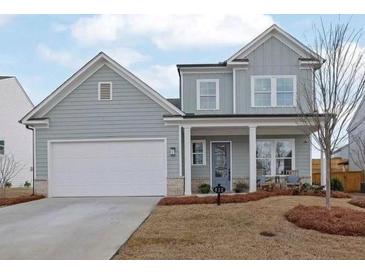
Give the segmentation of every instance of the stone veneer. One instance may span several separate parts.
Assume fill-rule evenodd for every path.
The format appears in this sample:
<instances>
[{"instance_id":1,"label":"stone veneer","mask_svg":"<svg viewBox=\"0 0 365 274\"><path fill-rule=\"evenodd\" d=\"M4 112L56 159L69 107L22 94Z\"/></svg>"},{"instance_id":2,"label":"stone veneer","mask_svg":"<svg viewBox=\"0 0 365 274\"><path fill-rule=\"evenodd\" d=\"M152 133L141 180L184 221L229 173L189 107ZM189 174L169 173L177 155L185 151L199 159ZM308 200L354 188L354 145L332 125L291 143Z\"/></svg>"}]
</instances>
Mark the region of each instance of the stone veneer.
<instances>
[{"instance_id":1,"label":"stone veneer","mask_svg":"<svg viewBox=\"0 0 365 274\"><path fill-rule=\"evenodd\" d=\"M192 193L199 193L199 186L202 184L210 184L210 179L208 178L195 178L193 179L192 180ZM235 177L237 178L233 178L232 187L231 193L233 190L236 184L239 183L244 183L249 184L248 177Z\"/></svg>"},{"instance_id":2,"label":"stone veneer","mask_svg":"<svg viewBox=\"0 0 365 274\"><path fill-rule=\"evenodd\" d=\"M38 194L48 196L48 181L46 180L35 180L34 189L35 189L35 193Z\"/></svg>"},{"instance_id":3,"label":"stone veneer","mask_svg":"<svg viewBox=\"0 0 365 274\"><path fill-rule=\"evenodd\" d=\"M180 177L168 178L167 181L167 196L179 196L184 195L184 177L182 176Z\"/></svg>"}]
</instances>

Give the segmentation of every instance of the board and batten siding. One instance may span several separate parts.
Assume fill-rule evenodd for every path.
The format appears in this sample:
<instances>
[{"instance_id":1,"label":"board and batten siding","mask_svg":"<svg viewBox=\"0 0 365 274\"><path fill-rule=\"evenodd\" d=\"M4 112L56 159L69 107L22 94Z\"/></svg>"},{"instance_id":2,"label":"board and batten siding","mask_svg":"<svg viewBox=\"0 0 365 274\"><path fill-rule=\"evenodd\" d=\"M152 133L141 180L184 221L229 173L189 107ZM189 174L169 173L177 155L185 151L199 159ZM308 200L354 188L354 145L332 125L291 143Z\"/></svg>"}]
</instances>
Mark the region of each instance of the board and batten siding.
<instances>
[{"instance_id":1,"label":"board and batten siding","mask_svg":"<svg viewBox=\"0 0 365 274\"><path fill-rule=\"evenodd\" d=\"M190 71L186 69L182 71L182 89L183 109L186 113L205 114L233 114L233 69L235 71L236 114L267 114L296 113L300 112L298 107L251 107L251 101L252 97L251 92L251 77L257 75L263 76L284 75L296 75L297 104L307 105L306 93L313 93L313 73L311 69L306 69L300 68L299 61L300 55L275 37L271 37L247 56L240 56L237 58L248 58L249 64L247 68L242 68L238 67L230 68L222 67L220 70L225 72L218 72L211 68L201 68L201 73ZM220 110L197 110L197 79L219 79Z\"/></svg>"},{"instance_id":2,"label":"board and batten siding","mask_svg":"<svg viewBox=\"0 0 365 274\"><path fill-rule=\"evenodd\" d=\"M276 38L272 37L266 41L260 46L248 55L249 65L247 70L236 70L236 113L253 114L268 114L291 113L298 113L299 109L296 107L251 107L251 77L257 75L296 75L297 81L297 94L298 104L306 105L305 93L312 92L312 69L300 69L298 60L301 56Z\"/></svg>"},{"instance_id":3,"label":"board and batten siding","mask_svg":"<svg viewBox=\"0 0 365 274\"><path fill-rule=\"evenodd\" d=\"M163 108L107 66L103 66L66 97L47 114L45 116L49 118L49 128L36 128L36 178L39 180L47 179L48 174L47 161L47 140L72 139L139 138L167 138L167 147L176 147L176 156L170 156L167 148L167 167L168 177L175 177L179 176L179 147L178 126L165 126L163 120L163 115L169 114ZM98 82L112 82L113 92L112 101L98 101Z\"/></svg>"},{"instance_id":4,"label":"board and batten siding","mask_svg":"<svg viewBox=\"0 0 365 274\"><path fill-rule=\"evenodd\" d=\"M192 166L192 179L206 178L210 178L210 141L232 141L232 178L245 177L249 177L249 138L246 134L241 136L193 136L192 140L206 140L206 165L202 166ZM295 139L295 169L299 171L299 176L303 177L307 177L311 176L310 172L311 158L311 144L308 136L302 135L258 135L257 139Z\"/></svg>"},{"instance_id":5,"label":"board and batten siding","mask_svg":"<svg viewBox=\"0 0 365 274\"><path fill-rule=\"evenodd\" d=\"M209 73L183 73L183 111L186 113L209 114L229 114L233 113L233 77L231 72L224 73L213 72ZM219 79L219 110L197 110L197 81L200 79Z\"/></svg>"}]
</instances>

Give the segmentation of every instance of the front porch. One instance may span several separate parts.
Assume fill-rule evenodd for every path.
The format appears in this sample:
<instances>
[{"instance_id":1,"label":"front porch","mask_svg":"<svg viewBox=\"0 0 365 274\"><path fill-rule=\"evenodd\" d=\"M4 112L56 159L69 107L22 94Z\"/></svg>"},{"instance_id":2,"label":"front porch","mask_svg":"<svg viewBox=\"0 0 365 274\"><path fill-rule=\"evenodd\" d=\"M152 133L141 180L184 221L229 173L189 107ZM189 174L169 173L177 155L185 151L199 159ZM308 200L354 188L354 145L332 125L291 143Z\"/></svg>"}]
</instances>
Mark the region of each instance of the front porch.
<instances>
[{"instance_id":1,"label":"front porch","mask_svg":"<svg viewBox=\"0 0 365 274\"><path fill-rule=\"evenodd\" d=\"M184 195L199 193L199 185L208 184L212 188L219 183L225 186L228 192L232 192L238 183L246 184L249 192L257 191L258 178L262 175L273 178L284 177L287 171L293 170L297 171L302 183L311 183L311 145L309 133L293 118L279 118L275 119L269 118L221 119L217 118L203 119L179 119L178 123L181 128L181 141L183 154L181 158L182 175L184 176ZM167 125L174 123L170 119L165 120Z\"/></svg>"}]
</instances>

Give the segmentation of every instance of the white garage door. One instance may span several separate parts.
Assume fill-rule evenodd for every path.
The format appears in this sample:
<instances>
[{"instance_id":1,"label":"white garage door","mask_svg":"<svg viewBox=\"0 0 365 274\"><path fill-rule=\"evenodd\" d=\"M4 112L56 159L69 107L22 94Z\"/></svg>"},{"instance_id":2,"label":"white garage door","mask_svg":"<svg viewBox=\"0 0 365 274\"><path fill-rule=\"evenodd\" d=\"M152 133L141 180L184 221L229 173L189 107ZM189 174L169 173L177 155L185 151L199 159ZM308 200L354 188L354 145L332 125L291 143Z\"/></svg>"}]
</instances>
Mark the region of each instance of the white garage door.
<instances>
[{"instance_id":1,"label":"white garage door","mask_svg":"<svg viewBox=\"0 0 365 274\"><path fill-rule=\"evenodd\" d=\"M166 194L166 147L164 139L156 140L89 141L75 142L50 142L49 149L49 197L55 197L80 196L154 196Z\"/></svg>"}]
</instances>

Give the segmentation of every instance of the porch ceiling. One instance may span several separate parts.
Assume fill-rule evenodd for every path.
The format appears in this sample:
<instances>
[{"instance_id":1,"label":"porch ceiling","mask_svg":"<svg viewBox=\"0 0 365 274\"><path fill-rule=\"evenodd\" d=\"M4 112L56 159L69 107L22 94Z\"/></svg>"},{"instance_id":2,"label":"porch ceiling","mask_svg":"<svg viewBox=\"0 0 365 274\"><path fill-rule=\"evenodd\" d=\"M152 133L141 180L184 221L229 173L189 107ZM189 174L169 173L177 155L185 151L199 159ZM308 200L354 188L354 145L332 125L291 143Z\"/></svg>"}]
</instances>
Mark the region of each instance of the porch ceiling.
<instances>
[{"instance_id":1,"label":"porch ceiling","mask_svg":"<svg viewBox=\"0 0 365 274\"><path fill-rule=\"evenodd\" d=\"M238 135L249 135L249 127L192 127L191 132L191 136L217 136ZM309 130L305 130L303 126L265 126L261 127L257 127L256 135L300 135L307 134Z\"/></svg>"}]
</instances>

